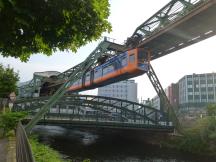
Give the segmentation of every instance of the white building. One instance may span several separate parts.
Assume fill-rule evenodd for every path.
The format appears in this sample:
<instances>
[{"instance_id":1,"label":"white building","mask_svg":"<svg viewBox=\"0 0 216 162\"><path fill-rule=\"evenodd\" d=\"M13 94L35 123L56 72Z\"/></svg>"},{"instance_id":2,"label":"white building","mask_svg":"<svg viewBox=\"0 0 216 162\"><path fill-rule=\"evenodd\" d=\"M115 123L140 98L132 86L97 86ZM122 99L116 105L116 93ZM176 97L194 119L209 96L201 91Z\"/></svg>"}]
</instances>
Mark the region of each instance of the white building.
<instances>
[{"instance_id":1,"label":"white building","mask_svg":"<svg viewBox=\"0 0 216 162\"><path fill-rule=\"evenodd\" d=\"M126 80L122 81L115 83L102 87L98 88L98 96L101 96L110 97L122 99L130 101L137 102L137 82L136 84L134 80Z\"/></svg>"},{"instance_id":2,"label":"white building","mask_svg":"<svg viewBox=\"0 0 216 162\"><path fill-rule=\"evenodd\" d=\"M203 74L197 74L187 75L180 79L179 82L179 103L180 109L185 110L197 110L200 108L206 107L207 104L212 103L216 103L216 73L205 73Z\"/></svg>"}]
</instances>

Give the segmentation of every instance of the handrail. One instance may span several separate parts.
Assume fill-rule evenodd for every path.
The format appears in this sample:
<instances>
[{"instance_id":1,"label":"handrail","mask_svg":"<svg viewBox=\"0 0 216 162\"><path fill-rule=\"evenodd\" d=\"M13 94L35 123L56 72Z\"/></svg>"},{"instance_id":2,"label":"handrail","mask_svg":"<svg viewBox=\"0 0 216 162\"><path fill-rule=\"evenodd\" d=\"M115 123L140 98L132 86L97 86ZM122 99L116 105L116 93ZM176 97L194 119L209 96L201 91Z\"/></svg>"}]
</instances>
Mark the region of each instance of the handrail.
<instances>
[{"instance_id":1,"label":"handrail","mask_svg":"<svg viewBox=\"0 0 216 162\"><path fill-rule=\"evenodd\" d=\"M22 125L21 122L19 122L16 130L16 158L17 162L35 162L32 152L30 144L27 136L25 130Z\"/></svg>"}]
</instances>

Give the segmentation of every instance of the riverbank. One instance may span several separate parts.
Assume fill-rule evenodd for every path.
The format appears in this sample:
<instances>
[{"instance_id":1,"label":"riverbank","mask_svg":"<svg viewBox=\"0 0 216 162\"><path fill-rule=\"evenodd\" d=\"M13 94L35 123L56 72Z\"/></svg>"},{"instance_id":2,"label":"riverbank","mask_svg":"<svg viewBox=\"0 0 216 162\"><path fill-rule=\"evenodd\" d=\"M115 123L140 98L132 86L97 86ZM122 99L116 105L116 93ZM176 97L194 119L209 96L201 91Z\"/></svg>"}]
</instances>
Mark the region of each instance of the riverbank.
<instances>
[{"instance_id":1,"label":"riverbank","mask_svg":"<svg viewBox=\"0 0 216 162\"><path fill-rule=\"evenodd\" d=\"M58 152L51 148L47 145L43 144L39 142L38 141L36 137L30 137L29 139L31 146L33 154L34 157L36 162L46 162L44 161L49 162L70 162L66 160L63 160L62 156Z\"/></svg>"},{"instance_id":2,"label":"riverbank","mask_svg":"<svg viewBox=\"0 0 216 162\"><path fill-rule=\"evenodd\" d=\"M104 130L92 131L74 128L74 129L55 126L44 126L38 126L32 131L38 135L40 143L41 142L48 145L52 148L56 150L60 153L67 159L71 161L81 162L88 158L92 162L97 161L101 161L118 162L122 161L126 162L137 161L144 161L177 162L215 162L216 160L205 156L197 155L181 151L175 149L171 149L154 145L146 144L151 134L145 134L144 132L130 131L108 131ZM161 133L158 137L162 137Z\"/></svg>"},{"instance_id":3,"label":"riverbank","mask_svg":"<svg viewBox=\"0 0 216 162\"><path fill-rule=\"evenodd\" d=\"M173 148L182 151L201 155L210 156L216 158L216 118L214 117L206 117L196 121L196 123L193 127L189 128L185 128L183 131L183 135L181 136L172 136L161 143L164 147Z\"/></svg>"}]
</instances>

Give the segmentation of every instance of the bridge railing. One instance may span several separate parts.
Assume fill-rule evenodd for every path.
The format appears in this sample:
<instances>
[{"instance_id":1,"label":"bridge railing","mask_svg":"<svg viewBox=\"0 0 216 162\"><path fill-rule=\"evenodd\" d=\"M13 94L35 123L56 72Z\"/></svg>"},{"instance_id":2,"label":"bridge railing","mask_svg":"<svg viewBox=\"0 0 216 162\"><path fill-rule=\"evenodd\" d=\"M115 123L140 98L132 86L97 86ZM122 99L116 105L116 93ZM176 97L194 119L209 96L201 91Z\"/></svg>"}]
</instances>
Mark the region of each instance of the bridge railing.
<instances>
[{"instance_id":1,"label":"bridge railing","mask_svg":"<svg viewBox=\"0 0 216 162\"><path fill-rule=\"evenodd\" d=\"M30 144L27 136L25 130L22 125L21 122L19 122L17 127L16 134L16 158L17 162L35 162L32 152Z\"/></svg>"}]
</instances>

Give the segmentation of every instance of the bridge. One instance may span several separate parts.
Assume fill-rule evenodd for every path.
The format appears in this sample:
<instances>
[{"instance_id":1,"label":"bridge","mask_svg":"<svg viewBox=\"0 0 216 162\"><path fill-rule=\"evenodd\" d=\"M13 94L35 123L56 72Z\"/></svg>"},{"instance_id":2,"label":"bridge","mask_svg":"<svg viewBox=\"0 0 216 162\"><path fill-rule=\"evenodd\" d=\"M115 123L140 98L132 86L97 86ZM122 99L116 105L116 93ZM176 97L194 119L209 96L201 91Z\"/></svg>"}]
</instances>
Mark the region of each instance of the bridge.
<instances>
[{"instance_id":1,"label":"bridge","mask_svg":"<svg viewBox=\"0 0 216 162\"><path fill-rule=\"evenodd\" d=\"M51 108L49 110L39 122L39 123L55 125L69 125L72 127L92 127L101 128L124 129L131 129L142 130L166 132L172 132L174 128L169 120L163 118L164 115L162 111L154 108L150 106L141 104L138 103L120 99L107 97L88 95L65 95ZM26 111L30 114L27 121L33 117L49 99L49 97L38 97L40 98L28 99L23 99L16 102L14 106L14 111Z\"/></svg>"},{"instance_id":2,"label":"bridge","mask_svg":"<svg viewBox=\"0 0 216 162\"><path fill-rule=\"evenodd\" d=\"M100 59L104 58L108 58L134 48L140 47L146 50L146 54L149 58L145 59L153 60L203 40L215 35L216 25L216 0L173 0L165 6L136 29L132 36L127 39L126 43L122 45L114 43L105 38L96 48L86 59L86 60L62 73L51 76L43 75L39 73L35 73L33 79L26 85L20 87L20 91L23 97L33 97L35 93L46 95L53 95L44 101L43 106L38 103L38 110L26 127L26 131L29 132L36 123L48 112L50 108L57 104L67 91L70 86L74 84L75 81L81 78L88 70L97 66ZM180 131L180 125L173 109L169 102L161 85L152 67L149 62L149 69L147 74L161 101L162 105L162 118L167 118L172 121L175 128ZM136 114L137 118L141 120L145 124L148 116L142 114L145 119L142 119L140 115ZM160 123L157 119L148 123ZM129 115L127 120L132 121L132 115ZM104 101L99 101L95 106L99 105ZM132 114L136 112L134 109L131 113ZM124 117L120 114L122 121ZM44 99L38 98L39 101ZM125 108L123 112L129 112L125 110ZM29 100L24 102L29 103ZM155 109L154 112L158 112ZM155 117L159 117L156 114Z\"/></svg>"}]
</instances>

